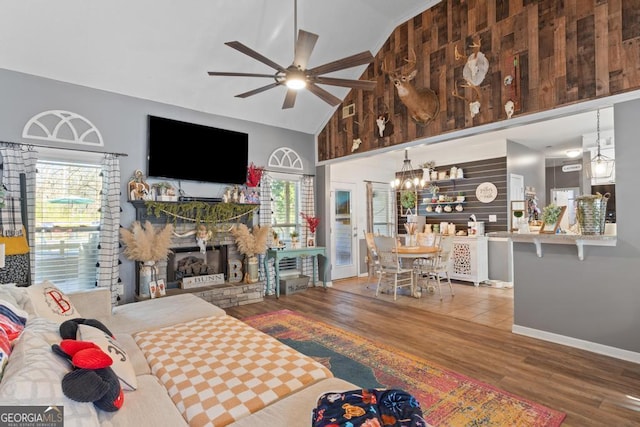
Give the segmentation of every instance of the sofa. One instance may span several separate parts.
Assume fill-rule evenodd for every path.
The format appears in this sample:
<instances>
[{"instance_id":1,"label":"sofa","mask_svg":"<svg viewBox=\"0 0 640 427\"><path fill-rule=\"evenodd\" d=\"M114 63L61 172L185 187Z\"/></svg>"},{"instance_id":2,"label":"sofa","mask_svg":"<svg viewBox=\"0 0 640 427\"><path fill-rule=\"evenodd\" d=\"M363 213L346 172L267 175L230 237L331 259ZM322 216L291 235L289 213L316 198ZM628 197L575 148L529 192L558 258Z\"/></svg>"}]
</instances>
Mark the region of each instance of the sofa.
<instances>
[{"instance_id":1,"label":"sofa","mask_svg":"<svg viewBox=\"0 0 640 427\"><path fill-rule=\"evenodd\" d=\"M79 426L182 426L227 425L236 427L263 426L310 426L312 412L320 395L327 392L357 389L355 385L332 376L331 372L319 363L225 313L222 309L191 294L169 296L112 307L109 289L100 288L63 294L60 300L67 298L66 317L100 320L111 332L133 373L133 390L124 389L124 402L116 412L98 410L91 402L78 402L65 397L60 381L73 369L67 361L53 352L51 346L60 342L60 320L44 316L34 301L34 292L42 292L41 285L23 288L12 285L0 285L0 303L4 301L28 314L25 327L13 343L0 382L0 407L7 405L53 405L63 407L65 427Z\"/></svg>"}]
</instances>

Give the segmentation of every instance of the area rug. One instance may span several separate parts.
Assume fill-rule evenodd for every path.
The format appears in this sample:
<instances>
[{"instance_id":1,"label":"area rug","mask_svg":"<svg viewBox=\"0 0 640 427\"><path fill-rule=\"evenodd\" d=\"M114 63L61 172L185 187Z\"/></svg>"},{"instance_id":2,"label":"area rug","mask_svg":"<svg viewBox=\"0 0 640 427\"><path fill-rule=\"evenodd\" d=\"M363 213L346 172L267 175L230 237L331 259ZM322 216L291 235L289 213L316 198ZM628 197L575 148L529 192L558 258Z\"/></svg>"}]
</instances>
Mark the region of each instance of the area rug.
<instances>
[{"instance_id":1,"label":"area rug","mask_svg":"<svg viewBox=\"0 0 640 427\"><path fill-rule=\"evenodd\" d=\"M434 426L501 426L544 427L559 426L565 418L566 414L522 398L484 383L457 373L410 354L315 320L290 310L282 310L241 319L246 323L274 337L301 352L315 358L327 366L336 376L365 388L399 388L411 393L420 403L425 419Z\"/></svg>"}]
</instances>

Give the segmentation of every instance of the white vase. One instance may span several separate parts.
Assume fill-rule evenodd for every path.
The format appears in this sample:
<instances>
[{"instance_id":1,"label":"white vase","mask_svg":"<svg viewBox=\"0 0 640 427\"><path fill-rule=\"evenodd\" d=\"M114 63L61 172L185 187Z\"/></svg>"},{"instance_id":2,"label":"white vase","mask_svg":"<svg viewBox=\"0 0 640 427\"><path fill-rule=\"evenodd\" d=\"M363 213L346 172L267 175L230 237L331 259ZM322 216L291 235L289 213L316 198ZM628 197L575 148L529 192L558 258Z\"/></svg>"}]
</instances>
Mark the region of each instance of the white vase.
<instances>
[{"instance_id":1,"label":"white vase","mask_svg":"<svg viewBox=\"0 0 640 427\"><path fill-rule=\"evenodd\" d=\"M139 279L139 296L143 298L150 298L150 288L149 286L150 282L155 281L157 276L157 272L156 265L155 261L145 261L140 264Z\"/></svg>"}]
</instances>

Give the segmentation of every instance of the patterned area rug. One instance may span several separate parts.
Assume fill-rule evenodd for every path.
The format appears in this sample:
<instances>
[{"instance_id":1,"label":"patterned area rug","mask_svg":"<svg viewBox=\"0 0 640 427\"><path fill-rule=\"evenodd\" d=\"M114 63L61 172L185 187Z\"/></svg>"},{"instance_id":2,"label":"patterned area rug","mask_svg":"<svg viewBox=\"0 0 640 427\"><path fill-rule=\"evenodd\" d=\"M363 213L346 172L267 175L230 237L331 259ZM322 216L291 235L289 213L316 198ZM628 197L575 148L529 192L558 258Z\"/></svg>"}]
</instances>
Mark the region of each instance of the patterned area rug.
<instances>
[{"instance_id":1,"label":"patterned area rug","mask_svg":"<svg viewBox=\"0 0 640 427\"><path fill-rule=\"evenodd\" d=\"M316 358L327 366L336 376L365 388L399 388L411 393L420 403L425 419L434 426L501 426L544 427L559 426L565 418L565 414L441 367L425 360L321 322L313 320L293 311L282 310L242 319L248 324L276 338L303 353Z\"/></svg>"}]
</instances>

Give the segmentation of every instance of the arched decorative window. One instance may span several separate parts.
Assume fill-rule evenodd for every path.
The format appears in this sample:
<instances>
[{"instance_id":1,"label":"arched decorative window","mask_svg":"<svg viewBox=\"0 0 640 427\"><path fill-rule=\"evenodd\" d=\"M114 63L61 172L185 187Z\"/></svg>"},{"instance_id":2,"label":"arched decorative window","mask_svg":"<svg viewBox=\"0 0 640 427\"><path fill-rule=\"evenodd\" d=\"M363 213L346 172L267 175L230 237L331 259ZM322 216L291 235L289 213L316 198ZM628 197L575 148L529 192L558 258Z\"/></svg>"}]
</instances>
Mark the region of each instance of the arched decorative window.
<instances>
[{"instance_id":1,"label":"arched decorative window","mask_svg":"<svg viewBox=\"0 0 640 427\"><path fill-rule=\"evenodd\" d=\"M68 143L72 143L96 146L103 146L103 139L98 129L87 119L75 113L61 110L50 110L38 114L31 118L26 124L23 129L22 137L26 138Z\"/></svg>"},{"instance_id":2,"label":"arched decorative window","mask_svg":"<svg viewBox=\"0 0 640 427\"><path fill-rule=\"evenodd\" d=\"M268 166L282 168L284 169L303 170L303 165L301 157L294 150L287 147L280 147L272 152L269 158L268 162Z\"/></svg>"}]
</instances>

